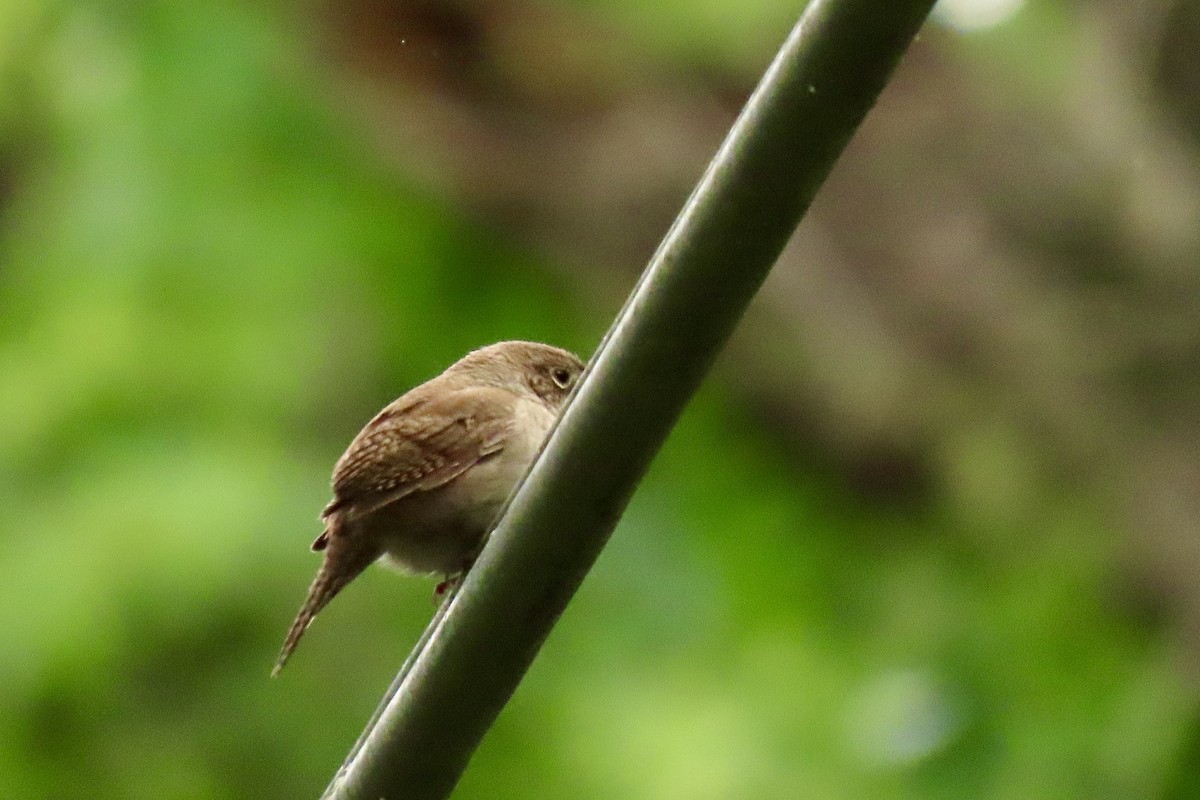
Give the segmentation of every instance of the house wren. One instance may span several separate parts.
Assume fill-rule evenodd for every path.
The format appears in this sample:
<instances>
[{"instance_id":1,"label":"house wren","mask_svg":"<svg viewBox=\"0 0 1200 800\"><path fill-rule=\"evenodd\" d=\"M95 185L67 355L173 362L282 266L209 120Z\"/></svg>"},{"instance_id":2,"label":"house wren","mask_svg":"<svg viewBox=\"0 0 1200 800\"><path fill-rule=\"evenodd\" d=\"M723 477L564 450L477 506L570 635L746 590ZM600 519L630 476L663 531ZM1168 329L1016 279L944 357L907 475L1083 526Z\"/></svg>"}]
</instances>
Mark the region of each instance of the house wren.
<instances>
[{"instance_id":1,"label":"house wren","mask_svg":"<svg viewBox=\"0 0 1200 800\"><path fill-rule=\"evenodd\" d=\"M404 394L379 412L357 435L336 464L332 478L333 498L320 515L326 527L311 547L325 557L303 605L289 631L273 673L278 674L316 614L371 563L383 557L405 572L459 575L473 560L483 536L495 521L507 497L534 458L564 402L585 367L571 352L535 342L507 341L473 351L438 376Z\"/></svg>"}]
</instances>

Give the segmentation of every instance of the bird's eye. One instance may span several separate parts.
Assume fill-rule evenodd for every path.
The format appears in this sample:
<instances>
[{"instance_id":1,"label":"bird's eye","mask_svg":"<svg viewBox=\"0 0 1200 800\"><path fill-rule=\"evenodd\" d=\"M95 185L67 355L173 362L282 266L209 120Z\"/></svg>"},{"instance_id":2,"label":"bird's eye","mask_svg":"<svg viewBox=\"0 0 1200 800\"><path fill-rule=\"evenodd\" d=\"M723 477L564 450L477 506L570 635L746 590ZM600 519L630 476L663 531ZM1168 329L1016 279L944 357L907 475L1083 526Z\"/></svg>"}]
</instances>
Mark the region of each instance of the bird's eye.
<instances>
[{"instance_id":1,"label":"bird's eye","mask_svg":"<svg viewBox=\"0 0 1200 800\"><path fill-rule=\"evenodd\" d=\"M563 389L567 388L571 382L571 375L569 371L565 369L560 368L552 370L551 376L557 386Z\"/></svg>"}]
</instances>

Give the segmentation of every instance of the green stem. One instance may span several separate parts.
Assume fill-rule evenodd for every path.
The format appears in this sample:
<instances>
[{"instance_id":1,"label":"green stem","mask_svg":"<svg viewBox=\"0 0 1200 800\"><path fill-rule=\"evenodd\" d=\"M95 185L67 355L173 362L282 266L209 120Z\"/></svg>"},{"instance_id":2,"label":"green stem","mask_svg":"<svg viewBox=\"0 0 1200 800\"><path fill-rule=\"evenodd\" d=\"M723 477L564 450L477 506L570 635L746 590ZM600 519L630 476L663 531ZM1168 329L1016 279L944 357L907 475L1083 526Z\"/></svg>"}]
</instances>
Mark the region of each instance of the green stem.
<instances>
[{"instance_id":1,"label":"green stem","mask_svg":"<svg viewBox=\"0 0 1200 800\"><path fill-rule=\"evenodd\" d=\"M324 797L334 800L429 800L449 796L477 746L517 686L556 621L598 555L649 464L732 331L843 148L875 100L935 0L814 0L807 8L748 103L592 360L586 377L460 589L436 619Z\"/></svg>"}]
</instances>

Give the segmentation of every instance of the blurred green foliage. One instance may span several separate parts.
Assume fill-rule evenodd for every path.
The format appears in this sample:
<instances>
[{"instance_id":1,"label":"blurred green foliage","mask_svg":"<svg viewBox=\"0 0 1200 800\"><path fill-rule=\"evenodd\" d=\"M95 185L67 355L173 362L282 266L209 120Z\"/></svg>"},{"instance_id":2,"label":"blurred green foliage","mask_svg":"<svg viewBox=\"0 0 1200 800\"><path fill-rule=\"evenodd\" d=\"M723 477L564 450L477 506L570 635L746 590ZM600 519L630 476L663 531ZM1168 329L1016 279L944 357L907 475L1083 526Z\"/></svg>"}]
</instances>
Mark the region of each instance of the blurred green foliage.
<instances>
[{"instance_id":1,"label":"blurred green foliage","mask_svg":"<svg viewBox=\"0 0 1200 800\"><path fill-rule=\"evenodd\" d=\"M281 4L0 3L0 616L0 794L16 798L314 798L332 774L431 612L429 583L371 571L325 612L281 680L266 678L281 638L317 563L308 551L332 462L376 408L475 346L504 338L542 338L589 354L615 309L578 295L542 257L503 240L394 171L341 112L320 60L313 56L314 18ZM948 491L920 509L874 507L790 452L718 383L704 390L659 459L600 563L470 768L457 797L516 798L1135 797L1188 785L1174 763L1194 725L1172 648L1107 594L1115 544L1099 503L1059 489L1038 490L1033 474L1006 445L1001 422L947 449ZM653 15L720 17L712 4L662 6Z\"/></svg>"}]
</instances>

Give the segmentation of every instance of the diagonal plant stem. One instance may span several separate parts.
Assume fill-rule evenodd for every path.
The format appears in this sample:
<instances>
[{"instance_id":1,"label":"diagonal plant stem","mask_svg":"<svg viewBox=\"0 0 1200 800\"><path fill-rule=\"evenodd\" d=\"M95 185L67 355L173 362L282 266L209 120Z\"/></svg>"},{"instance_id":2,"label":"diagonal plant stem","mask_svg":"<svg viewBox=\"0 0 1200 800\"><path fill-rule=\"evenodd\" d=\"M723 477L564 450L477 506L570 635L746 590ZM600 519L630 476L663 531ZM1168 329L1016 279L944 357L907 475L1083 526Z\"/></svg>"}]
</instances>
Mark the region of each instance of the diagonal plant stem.
<instances>
[{"instance_id":1,"label":"diagonal plant stem","mask_svg":"<svg viewBox=\"0 0 1200 800\"><path fill-rule=\"evenodd\" d=\"M449 598L402 669L384 701L324 795L327 800L432 800L449 796L483 736L514 691L549 632L604 545L640 479L772 265L843 148L875 100L935 0L813 0L763 78L593 358L585 378L456 595Z\"/></svg>"}]
</instances>

